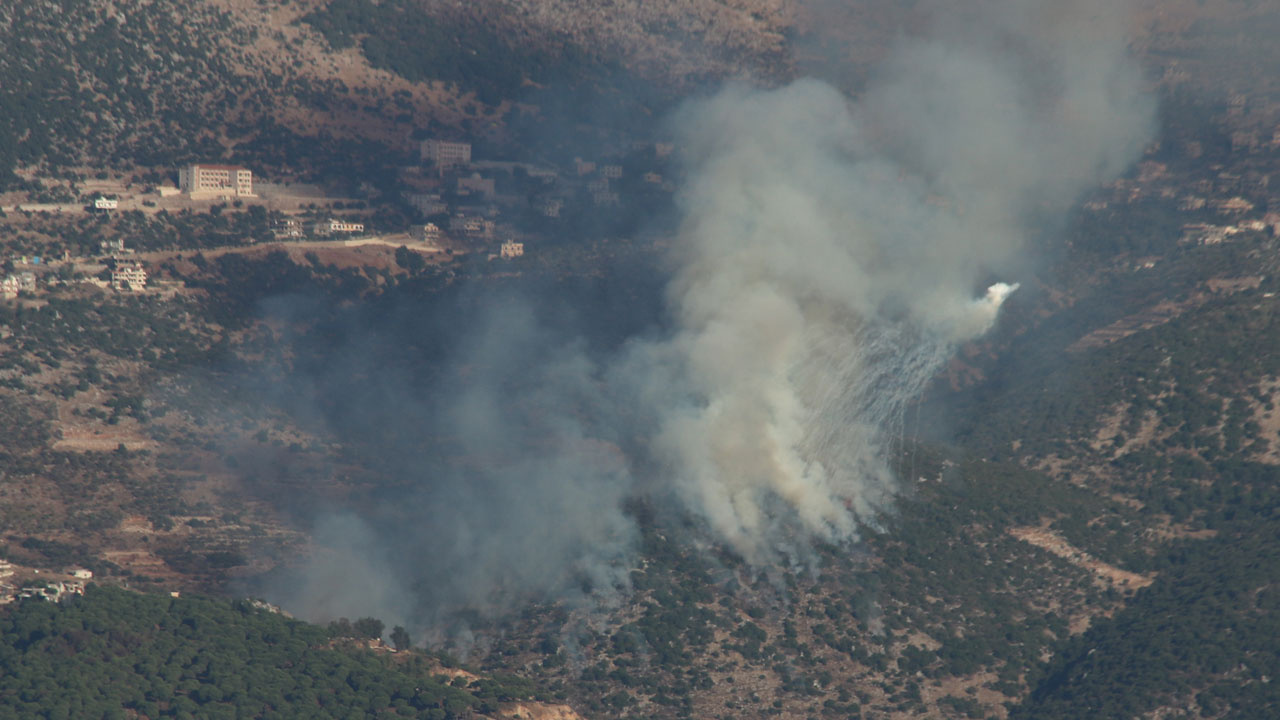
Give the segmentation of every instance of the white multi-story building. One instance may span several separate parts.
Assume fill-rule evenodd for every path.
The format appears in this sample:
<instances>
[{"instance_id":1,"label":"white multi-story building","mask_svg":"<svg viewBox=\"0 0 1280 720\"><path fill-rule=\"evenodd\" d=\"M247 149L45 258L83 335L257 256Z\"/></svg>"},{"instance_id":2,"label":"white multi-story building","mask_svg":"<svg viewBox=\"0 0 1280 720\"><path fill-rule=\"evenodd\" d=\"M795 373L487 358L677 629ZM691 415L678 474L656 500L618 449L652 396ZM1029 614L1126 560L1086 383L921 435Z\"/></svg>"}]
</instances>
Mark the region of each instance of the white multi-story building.
<instances>
[{"instance_id":1,"label":"white multi-story building","mask_svg":"<svg viewBox=\"0 0 1280 720\"><path fill-rule=\"evenodd\" d=\"M507 241L502 244L500 250L500 256L505 259L520 257L524 254L524 244L519 242L511 241Z\"/></svg>"},{"instance_id":2,"label":"white multi-story building","mask_svg":"<svg viewBox=\"0 0 1280 720\"><path fill-rule=\"evenodd\" d=\"M320 235L327 235L337 233L360 233L364 232L365 226L361 223L353 223L347 222L337 219L330 219L315 223L312 228L313 234Z\"/></svg>"},{"instance_id":3,"label":"white multi-story building","mask_svg":"<svg viewBox=\"0 0 1280 720\"><path fill-rule=\"evenodd\" d=\"M422 142L420 148L421 159L442 168L457 165L467 165L471 164L472 149L470 143L429 139Z\"/></svg>"},{"instance_id":4,"label":"white multi-story building","mask_svg":"<svg viewBox=\"0 0 1280 720\"><path fill-rule=\"evenodd\" d=\"M111 273L111 286L118 290L136 292L144 289L147 281L147 274L141 263L118 263Z\"/></svg>"},{"instance_id":5,"label":"white multi-story building","mask_svg":"<svg viewBox=\"0 0 1280 720\"><path fill-rule=\"evenodd\" d=\"M111 210L118 209L119 200L103 197L97 197L94 202L94 208L98 210Z\"/></svg>"},{"instance_id":6,"label":"white multi-story building","mask_svg":"<svg viewBox=\"0 0 1280 720\"><path fill-rule=\"evenodd\" d=\"M179 169L179 188L193 197L231 196L242 197L254 197L252 172L241 166L209 164L193 164Z\"/></svg>"}]
</instances>

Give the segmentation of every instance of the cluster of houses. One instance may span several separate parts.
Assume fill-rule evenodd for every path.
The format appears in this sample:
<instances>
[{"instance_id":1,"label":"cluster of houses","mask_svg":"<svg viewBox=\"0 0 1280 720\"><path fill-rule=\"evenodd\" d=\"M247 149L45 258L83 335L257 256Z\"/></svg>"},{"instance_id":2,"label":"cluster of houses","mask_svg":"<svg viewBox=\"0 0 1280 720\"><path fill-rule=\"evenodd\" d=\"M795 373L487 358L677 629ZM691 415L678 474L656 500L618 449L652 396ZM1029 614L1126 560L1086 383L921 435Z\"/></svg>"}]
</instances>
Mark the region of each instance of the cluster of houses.
<instances>
[{"instance_id":1,"label":"cluster of houses","mask_svg":"<svg viewBox=\"0 0 1280 720\"><path fill-rule=\"evenodd\" d=\"M431 138L421 142L419 152L423 172L402 177L404 200L429 222L411 228L410 236L429 243L445 238L476 244L488 244L501 239L500 257L517 257L523 253L520 231L503 220L510 214L531 212L546 218L558 218L570 204L586 202L598 208L610 208L621 204L619 185L627 171L620 162L592 160L576 157L562 169L525 162L474 160L470 143ZM661 174L648 170L638 179L660 191L670 192L675 189ZM674 152L674 144L659 142L651 146L655 157L662 158Z\"/></svg>"},{"instance_id":2,"label":"cluster of houses","mask_svg":"<svg viewBox=\"0 0 1280 720\"><path fill-rule=\"evenodd\" d=\"M1262 219L1245 220L1231 225L1217 225L1209 223L1188 223L1183 225L1181 241L1185 244L1210 245L1218 244L1227 241L1230 237L1246 232L1271 232L1275 237L1280 237L1280 212L1266 214Z\"/></svg>"},{"instance_id":3,"label":"cluster of houses","mask_svg":"<svg viewBox=\"0 0 1280 720\"><path fill-rule=\"evenodd\" d=\"M1192 177L1171 172L1166 164L1150 160L1139 164L1137 174L1109 183L1106 192L1096 196L1084 204L1086 210L1101 211L1112 205L1121 205L1152 199L1174 204L1178 210L1191 216L1182 226L1181 242L1185 244L1208 245L1223 243L1242 233L1269 233L1280 238L1280 182L1274 182L1274 156L1280 149L1280 125L1268 130L1269 126L1233 130L1231 134L1231 161L1223 164L1204 164ZM1192 160L1202 157L1204 149L1198 140L1185 141L1180 151ZM1242 97L1234 95L1231 108L1237 110L1246 103ZM1237 123L1244 123L1237 112L1234 116Z\"/></svg>"},{"instance_id":4,"label":"cluster of houses","mask_svg":"<svg viewBox=\"0 0 1280 720\"><path fill-rule=\"evenodd\" d=\"M18 600L39 598L50 602L58 602L71 595L83 595L86 583L94 578L92 571L81 568L68 568L60 573L53 573L36 569L24 568L20 570L8 561L0 560L0 605L12 603Z\"/></svg>"},{"instance_id":5,"label":"cluster of houses","mask_svg":"<svg viewBox=\"0 0 1280 720\"><path fill-rule=\"evenodd\" d=\"M419 148L421 167L417 169L417 180L405 183L404 198L425 220L407 229L411 240L424 246L439 248L451 241L486 247L493 257L518 258L526 253L526 242L515 218L504 223L504 218L516 214L558 218L568 205L585 202L604 208L621 204L618 185L627 171L620 162L576 158L559 169L533 163L475 160L470 143L433 138L422 141ZM178 169L178 187L161 187L161 195L183 193L194 199L233 199L256 198L254 173L244 166L210 163L191 163ZM93 281L121 292L138 292L147 288L148 276L145 266L134 258L122 239L103 241L101 249L110 277ZM313 219L289 217L277 221L272 229L276 239L324 238L364 234L366 225L336 217ZM30 271L11 273L0 279L0 298L12 299L24 292L36 292L38 275ZM87 209L103 213L119 210L121 201L116 196L96 195ZM661 174L649 170L637 179L669 193L673 189ZM652 149L659 159L672 153L675 147L669 143L654 143ZM24 263L39 264L41 258L23 259Z\"/></svg>"},{"instance_id":6,"label":"cluster of houses","mask_svg":"<svg viewBox=\"0 0 1280 720\"><path fill-rule=\"evenodd\" d=\"M339 235L357 235L365 232L365 227L363 223L348 222L340 219L332 218L306 223L302 220L297 218L284 218L277 222L273 229L273 234L276 239L300 239L306 237L327 237Z\"/></svg>"}]
</instances>

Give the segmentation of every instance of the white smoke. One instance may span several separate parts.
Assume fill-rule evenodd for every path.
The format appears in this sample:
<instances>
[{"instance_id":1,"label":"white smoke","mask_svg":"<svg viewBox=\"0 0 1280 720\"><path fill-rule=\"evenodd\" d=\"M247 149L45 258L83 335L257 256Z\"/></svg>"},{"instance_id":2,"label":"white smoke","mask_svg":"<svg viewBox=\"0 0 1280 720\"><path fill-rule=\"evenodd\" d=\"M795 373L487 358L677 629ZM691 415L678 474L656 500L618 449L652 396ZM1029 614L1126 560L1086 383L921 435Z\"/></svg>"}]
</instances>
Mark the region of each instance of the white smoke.
<instances>
[{"instance_id":1,"label":"white smoke","mask_svg":"<svg viewBox=\"0 0 1280 720\"><path fill-rule=\"evenodd\" d=\"M983 20L903 42L887 57L882 74L855 100L814 79L766 90L741 81L683 108L670 123L682 149L686 171L667 302L673 329L659 339L636 339L619 355L592 354L542 331L518 303L501 304L487 321L468 320L472 339L457 354L461 372L415 403L398 383L387 384L384 403L364 411L398 426L402 417L457 437L454 462L434 470L405 467L419 490L371 520L347 545L362 554L367 533L393 540L386 564L417 569L412 589L383 598L394 614L411 595L429 626L452 611L622 588L638 534L620 505L637 492L674 497L718 538L755 564L803 556L812 542L849 540L891 502L896 486L889 460L891 443L903 433L903 414L958 346L989 331L1027 264L1027 241L1039 223L1061 216L1082 191L1121 172L1137 158L1153 125L1154 105L1126 48L1121 3L1101 0L1004 0L984 2ZM332 363L335 387L353 376L374 377L358 341L353 363ZM350 612L348 595L333 594L327 612ZM338 573L327 573L320 584L342 584Z\"/></svg>"},{"instance_id":2,"label":"white smoke","mask_svg":"<svg viewBox=\"0 0 1280 720\"><path fill-rule=\"evenodd\" d=\"M653 446L680 498L748 560L767 561L816 539L847 540L892 497L894 485L887 459L889 441L900 431L903 412L960 343L985 333L1016 284L996 283L979 296L983 279L1016 269L1032 222L1067 207L1082 190L1119 172L1137 158L1152 123L1153 107L1128 56L1114 6L1096 2L1006 2L998 30L906 42L890 56L885 77L854 103L826 84L805 79L779 89L758 89L741 82L686 108L673 124L688 157L689 177L681 204L684 215L669 300L680 330L668 341L639 348L633 361L657 380L649 395L659 419Z\"/></svg>"}]
</instances>

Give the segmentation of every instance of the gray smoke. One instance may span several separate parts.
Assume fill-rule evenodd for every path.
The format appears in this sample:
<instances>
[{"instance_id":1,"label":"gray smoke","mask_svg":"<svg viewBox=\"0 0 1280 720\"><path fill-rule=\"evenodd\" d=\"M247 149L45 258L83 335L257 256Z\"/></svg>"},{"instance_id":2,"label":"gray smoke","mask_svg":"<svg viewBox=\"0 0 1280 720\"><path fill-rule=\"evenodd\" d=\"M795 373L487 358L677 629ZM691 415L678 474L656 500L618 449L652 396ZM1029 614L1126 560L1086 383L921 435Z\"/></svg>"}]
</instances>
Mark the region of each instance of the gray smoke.
<instances>
[{"instance_id":1,"label":"gray smoke","mask_svg":"<svg viewBox=\"0 0 1280 720\"><path fill-rule=\"evenodd\" d=\"M439 477L423 480L415 532L397 536L433 570L435 585L410 592L436 609L490 604L509 593L554 594L580 583L596 589L623 587L635 531L619 504L640 486L672 495L718 538L755 564L801 556L812 541L849 541L891 501L896 487L888 459L890 442L902 431L903 412L960 344L987 332L1027 263L1026 240L1037 224L1061 214L1083 190L1120 173L1137 158L1153 127L1154 105L1136 63L1127 55L1121 4L1096 0L1012 0L986 4L980 22L938 21L947 28L898 43L865 93L852 101L822 81L802 80L772 90L741 81L685 106L669 123L685 157L686 177L679 204L683 219L671 253L675 272L666 294L673 330L661 338L634 341L614 357L593 361L571 342L544 353L525 352L538 326L530 317L497 315L469 346L477 372L458 381L463 390L432 399L462 441L458 459Z\"/></svg>"},{"instance_id":2,"label":"gray smoke","mask_svg":"<svg viewBox=\"0 0 1280 720\"><path fill-rule=\"evenodd\" d=\"M758 89L741 82L684 109L673 123L689 159L689 179L680 203L685 217L676 251L679 270L668 295L679 329L672 339L639 350L638 372L660 379L651 395L659 417L654 447L679 495L726 541L750 559L764 562L813 538L847 540L890 499L894 486L886 456L888 442L900 429L904 407L916 397L957 345L990 329L1002 301L1017 285L994 284L983 293L984 279L1017 270L1031 224L1064 209L1086 188L1114 176L1136 159L1150 133L1155 108L1125 50L1123 16L1112 2L999 2L988 25L901 43L886 60L882 76L855 103L818 81L802 80L780 89Z\"/></svg>"}]
</instances>

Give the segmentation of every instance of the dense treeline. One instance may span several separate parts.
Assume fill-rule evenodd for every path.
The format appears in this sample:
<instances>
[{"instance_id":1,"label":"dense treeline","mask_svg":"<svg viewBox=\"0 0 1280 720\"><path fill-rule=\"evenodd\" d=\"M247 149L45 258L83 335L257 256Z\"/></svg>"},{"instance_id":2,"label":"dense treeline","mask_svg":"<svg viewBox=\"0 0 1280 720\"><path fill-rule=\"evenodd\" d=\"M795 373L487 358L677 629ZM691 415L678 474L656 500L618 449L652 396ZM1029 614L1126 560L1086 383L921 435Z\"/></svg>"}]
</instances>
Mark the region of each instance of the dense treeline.
<instances>
[{"instance_id":1,"label":"dense treeline","mask_svg":"<svg viewBox=\"0 0 1280 720\"><path fill-rule=\"evenodd\" d=\"M529 46L521 47L511 43L482 21L462 16L432 15L425 11L422 5L408 0L388 0L378 3L361 0L334 0L324 7L302 18L323 34L333 48L342 49L358 44L369 62L376 67L387 69L415 82L438 80L457 84L465 89L475 91L478 99L490 104L515 96L526 78L545 81L556 68L573 66L586 58L577 58L571 45L559 50L565 57L558 58Z\"/></svg>"},{"instance_id":2,"label":"dense treeline","mask_svg":"<svg viewBox=\"0 0 1280 720\"><path fill-rule=\"evenodd\" d=\"M1273 718L1280 703L1280 689L1273 680L1280 669L1280 593L1274 585L1280 574L1280 538L1274 519L1280 495L1274 494L1262 504L1242 503L1234 512L1244 520L1234 522L1215 539L1180 543L1163 559L1160 582L1139 593L1125 610L1066 644L1047 667L1040 670L1031 698L1014 716L1031 720L1090 717L1138 717L1162 706L1197 706L1201 717Z\"/></svg>"},{"instance_id":3,"label":"dense treeline","mask_svg":"<svg viewBox=\"0 0 1280 720\"><path fill-rule=\"evenodd\" d=\"M133 159L164 164L183 157L220 157L222 149L207 132L193 132L220 124L235 103L235 94L248 89L209 42L200 41L208 31L231 32L228 17L208 8L177 7L167 3L130 3L119 11L72 0L43 3L10 3L0 13L0 69L7 79L0 91L0 182L12 181L13 166L46 163L52 166L76 166L86 155L114 162Z\"/></svg>"},{"instance_id":4,"label":"dense treeline","mask_svg":"<svg viewBox=\"0 0 1280 720\"><path fill-rule=\"evenodd\" d=\"M90 587L84 596L57 605L39 600L22 602L0 618L0 718L118 718L144 716L150 718L338 718L400 716L441 719L495 711L497 702L529 696L535 692L530 685L490 679L472 682L449 680L427 656L415 653L393 656L358 648L320 628L256 608L251 602L145 595L113 588Z\"/></svg>"}]
</instances>

